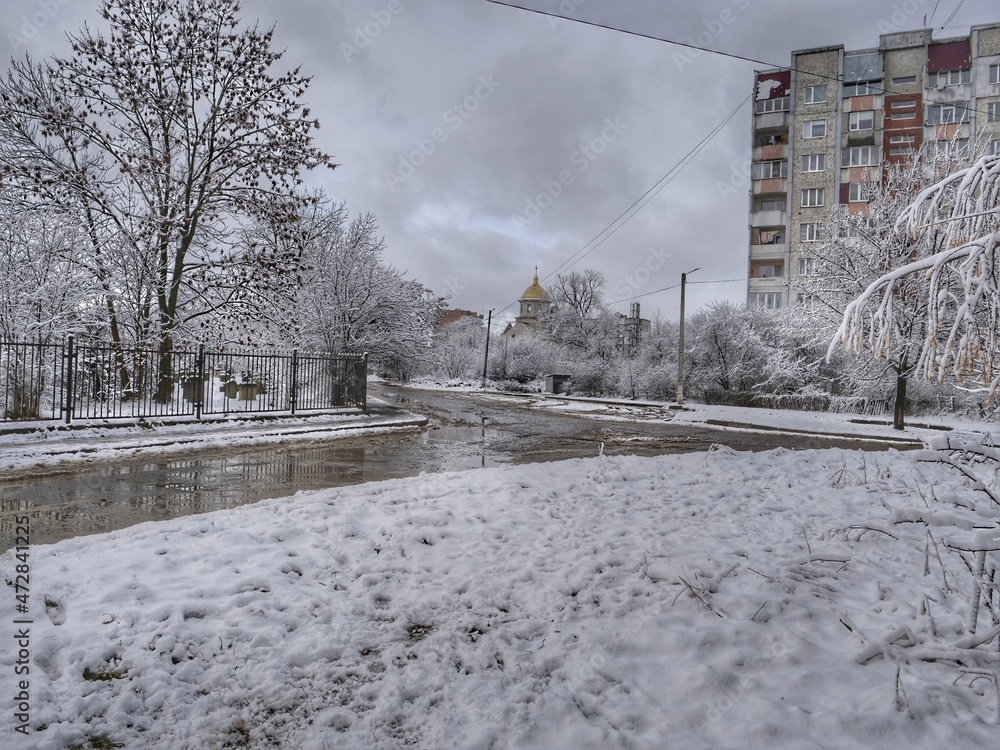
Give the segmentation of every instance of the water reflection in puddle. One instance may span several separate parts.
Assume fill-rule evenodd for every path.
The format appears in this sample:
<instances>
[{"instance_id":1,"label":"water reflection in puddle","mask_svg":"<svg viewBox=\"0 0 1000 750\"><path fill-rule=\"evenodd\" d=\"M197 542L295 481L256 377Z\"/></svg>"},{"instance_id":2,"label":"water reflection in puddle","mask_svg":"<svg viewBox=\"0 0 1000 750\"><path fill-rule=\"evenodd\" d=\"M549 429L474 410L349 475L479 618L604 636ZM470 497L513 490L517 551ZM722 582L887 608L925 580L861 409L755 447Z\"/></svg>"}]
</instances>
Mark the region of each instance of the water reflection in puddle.
<instances>
[{"instance_id":1,"label":"water reflection in puddle","mask_svg":"<svg viewBox=\"0 0 1000 750\"><path fill-rule=\"evenodd\" d=\"M15 516L30 515L33 543L46 543L69 537L109 531L147 521L163 520L192 514L231 508L298 492L436 472L497 466L511 461L503 446L508 436L501 430L477 427L435 426L420 433L334 441L315 447L262 450L218 456L200 455L196 457L101 467L73 473L0 484L0 552L13 545Z\"/></svg>"}]
</instances>

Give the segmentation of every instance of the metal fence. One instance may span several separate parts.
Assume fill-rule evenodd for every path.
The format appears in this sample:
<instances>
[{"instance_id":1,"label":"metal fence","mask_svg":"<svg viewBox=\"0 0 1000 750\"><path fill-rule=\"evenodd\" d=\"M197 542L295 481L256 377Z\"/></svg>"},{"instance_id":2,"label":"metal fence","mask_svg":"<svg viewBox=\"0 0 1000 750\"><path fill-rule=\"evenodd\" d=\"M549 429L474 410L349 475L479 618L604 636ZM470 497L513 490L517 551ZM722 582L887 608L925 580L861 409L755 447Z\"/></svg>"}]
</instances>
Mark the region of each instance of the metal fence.
<instances>
[{"instance_id":1,"label":"metal fence","mask_svg":"<svg viewBox=\"0 0 1000 750\"><path fill-rule=\"evenodd\" d=\"M278 412L297 413L345 408L367 408L367 355L353 354L322 355L293 352L289 354L208 350L203 346L165 351L78 342L72 336L55 345L0 340L0 405L3 421L98 419L172 417Z\"/></svg>"}]
</instances>

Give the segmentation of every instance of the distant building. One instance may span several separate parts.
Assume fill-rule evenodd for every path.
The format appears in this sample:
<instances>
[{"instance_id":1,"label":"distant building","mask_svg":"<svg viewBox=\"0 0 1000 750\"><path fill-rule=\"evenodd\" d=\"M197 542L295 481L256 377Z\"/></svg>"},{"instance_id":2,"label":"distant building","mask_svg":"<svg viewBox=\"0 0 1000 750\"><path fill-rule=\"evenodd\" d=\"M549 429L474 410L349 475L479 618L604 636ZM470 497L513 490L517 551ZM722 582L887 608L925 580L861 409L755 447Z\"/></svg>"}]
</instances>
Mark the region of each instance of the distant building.
<instances>
[{"instance_id":1,"label":"distant building","mask_svg":"<svg viewBox=\"0 0 1000 750\"><path fill-rule=\"evenodd\" d=\"M536 266L535 274L532 285L527 288L519 300L519 315L515 318L515 322L509 324L503 332L503 336L512 337L522 333L541 330L542 325L541 318L552 308L552 303L544 289L539 283Z\"/></svg>"},{"instance_id":2,"label":"distant building","mask_svg":"<svg viewBox=\"0 0 1000 750\"><path fill-rule=\"evenodd\" d=\"M842 45L792 52L791 68L756 72L753 120L747 303L776 308L803 302L801 278L817 270L810 246L830 235L832 208L839 203L855 214L867 214L866 183L881 179L883 166L911 158L914 152L923 149L983 149L1000 154L1000 23L973 27L968 37L934 40L930 29L883 34L876 49L846 51Z\"/></svg>"},{"instance_id":3,"label":"distant building","mask_svg":"<svg viewBox=\"0 0 1000 750\"><path fill-rule=\"evenodd\" d=\"M446 326L468 319L483 321L483 315L471 311L459 309L447 309L442 311L438 317L436 322L438 326Z\"/></svg>"},{"instance_id":4,"label":"distant building","mask_svg":"<svg viewBox=\"0 0 1000 750\"><path fill-rule=\"evenodd\" d=\"M625 355L631 357L637 352L640 346L643 334L651 332L651 322L647 319L641 318L640 311L640 303L636 302L630 305L630 313L628 317L622 316L621 321L623 329L622 348Z\"/></svg>"}]
</instances>

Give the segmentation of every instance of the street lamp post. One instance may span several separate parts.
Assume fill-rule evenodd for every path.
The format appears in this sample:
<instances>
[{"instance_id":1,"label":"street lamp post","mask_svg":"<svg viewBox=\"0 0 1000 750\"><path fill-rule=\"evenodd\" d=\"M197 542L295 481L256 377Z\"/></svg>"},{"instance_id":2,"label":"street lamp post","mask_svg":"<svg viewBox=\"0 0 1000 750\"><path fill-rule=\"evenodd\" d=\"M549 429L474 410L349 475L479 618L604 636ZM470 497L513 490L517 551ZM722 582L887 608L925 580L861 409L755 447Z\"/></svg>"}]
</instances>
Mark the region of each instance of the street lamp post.
<instances>
[{"instance_id":1,"label":"street lamp post","mask_svg":"<svg viewBox=\"0 0 1000 750\"><path fill-rule=\"evenodd\" d=\"M684 337L685 315L685 297L686 279L687 275L699 270L700 267L681 275L680 296L679 342L677 386L676 395L676 402L678 406L682 406L684 401L683 388L684 360Z\"/></svg>"}]
</instances>

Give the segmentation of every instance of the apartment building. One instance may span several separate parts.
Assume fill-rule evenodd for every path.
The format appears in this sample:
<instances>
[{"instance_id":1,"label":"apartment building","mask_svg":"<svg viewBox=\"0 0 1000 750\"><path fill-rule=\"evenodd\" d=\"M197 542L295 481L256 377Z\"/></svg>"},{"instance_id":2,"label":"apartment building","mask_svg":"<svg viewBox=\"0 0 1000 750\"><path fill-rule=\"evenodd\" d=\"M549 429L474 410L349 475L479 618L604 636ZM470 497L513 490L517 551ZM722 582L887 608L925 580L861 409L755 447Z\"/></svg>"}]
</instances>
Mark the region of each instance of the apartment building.
<instances>
[{"instance_id":1,"label":"apartment building","mask_svg":"<svg viewBox=\"0 0 1000 750\"><path fill-rule=\"evenodd\" d=\"M1000 24L974 26L967 37L934 40L930 29L884 34L875 49L848 51L841 45L793 52L790 68L756 72L753 120L747 303L776 308L803 302L801 279L816 270L809 246L829 235L834 207L840 205L853 213L866 213L865 185L881 176L886 165L910 158L915 150L936 148L987 149L1000 154Z\"/></svg>"}]
</instances>

